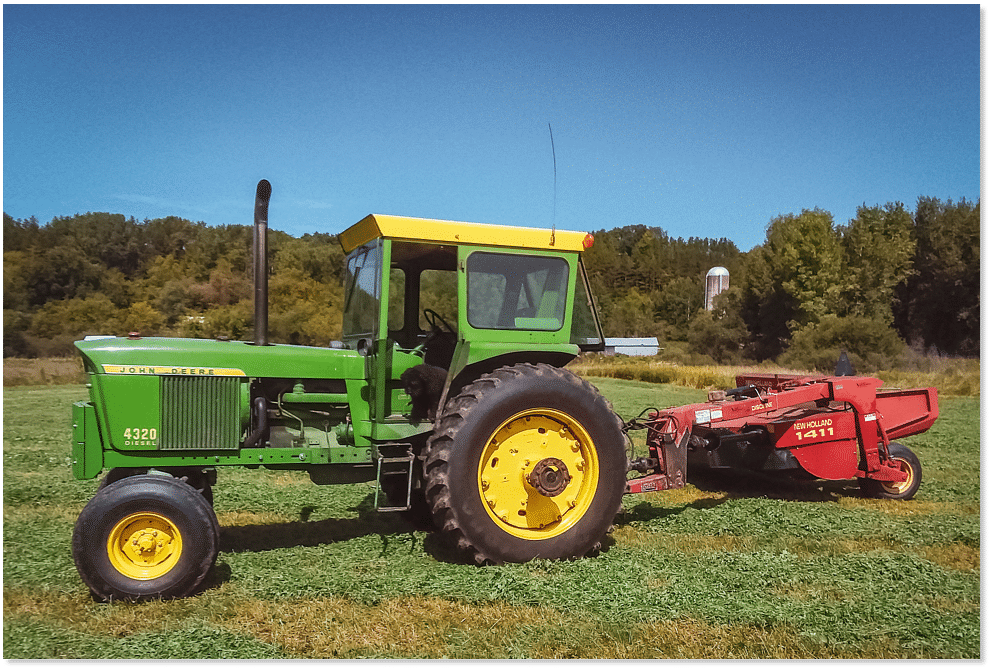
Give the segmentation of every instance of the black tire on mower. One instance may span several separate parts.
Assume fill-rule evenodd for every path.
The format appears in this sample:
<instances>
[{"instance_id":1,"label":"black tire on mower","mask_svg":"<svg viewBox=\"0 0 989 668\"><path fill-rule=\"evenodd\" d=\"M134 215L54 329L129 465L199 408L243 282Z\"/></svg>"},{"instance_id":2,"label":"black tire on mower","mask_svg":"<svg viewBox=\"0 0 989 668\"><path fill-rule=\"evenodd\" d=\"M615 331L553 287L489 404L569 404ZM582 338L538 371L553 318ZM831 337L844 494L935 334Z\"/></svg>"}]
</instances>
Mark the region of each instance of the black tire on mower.
<instances>
[{"instance_id":1,"label":"black tire on mower","mask_svg":"<svg viewBox=\"0 0 989 668\"><path fill-rule=\"evenodd\" d=\"M897 442L891 442L889 446L889 453L894 462L903 470L908 473L908 479L903 482L886 482L861 478L859 480L860 488L864 495L871 498L886 499L908 500L913 498L917 492L922 481L922 467L918 458L909 448Z\"/></svg>"},{"instance_id":2,"label":"black tire on mower","mask_svg":"<svg viewBox=\"0 0 989 668\"><path fill-rule=\"evenodd\" d=\"M181 598L196 592L215 562L219 545L219 526L213 509L201 493L184 482L167 475L137 475L121 479L99 491L85 507L76 522L72 543L73 555L79 574L97 599L138 601L162 598Z\"/></svg>"},{"instance_id":3,"label":"black tire on mower","mask_svg":"<svg viewBox=\"0 0 989 668\"><path fill-rule=\"evenodd\" d=\"M434 521L449 542L477 564L573 558L596 552L618 513L625 488L628 459L622 424L609 403L592 385L568 371L544 364L520 364L480 376L448 403L428 444L425 472L426 498L432 509Z\"/></svg>"}]
</instances>

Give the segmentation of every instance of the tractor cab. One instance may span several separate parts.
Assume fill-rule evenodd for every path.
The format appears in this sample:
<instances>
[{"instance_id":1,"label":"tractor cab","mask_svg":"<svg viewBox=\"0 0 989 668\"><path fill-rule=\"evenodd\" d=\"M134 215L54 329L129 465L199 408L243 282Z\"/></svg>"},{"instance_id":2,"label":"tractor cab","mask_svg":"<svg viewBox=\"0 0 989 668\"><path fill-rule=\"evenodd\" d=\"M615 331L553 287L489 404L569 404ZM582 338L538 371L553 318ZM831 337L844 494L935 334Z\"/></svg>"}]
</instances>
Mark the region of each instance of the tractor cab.
<instances>
[{"instance_id":1,"label":"tractor cab","mask_svg":"<svg viewBox=\"0 0 989 668\"><path fill-rule=\"evenodd\" d=\"M590 234L370 214L340 235L340 242L347 254L343 331L344 345L368 357L368 379L373 388L372 420L396 420L410 412L415 399L401 382L402 374L421 364L443 371L440 394L432 398L432 412L450 392L487 371L513 362L546 362L560 367L584 350L601 350L604 341L579 254L594 242ZM434 380L441 374L420 370Z\"/></svg>"}]
</instances>

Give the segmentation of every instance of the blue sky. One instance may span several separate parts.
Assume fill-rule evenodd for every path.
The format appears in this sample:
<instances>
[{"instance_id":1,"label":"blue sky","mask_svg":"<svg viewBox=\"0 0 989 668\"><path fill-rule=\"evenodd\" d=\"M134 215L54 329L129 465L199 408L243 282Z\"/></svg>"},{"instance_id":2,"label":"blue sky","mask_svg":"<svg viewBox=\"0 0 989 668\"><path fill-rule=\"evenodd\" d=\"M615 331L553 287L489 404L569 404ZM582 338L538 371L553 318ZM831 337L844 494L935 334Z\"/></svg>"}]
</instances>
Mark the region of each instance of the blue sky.
<instances>
[{"instance_id":1,"label":"blue sky","mask_svg":"<svg viewBox=\"0 0 989 668\"><path fill-rule=\"evenodd\" d=\"M860 206L900 201L913 209L918 196L977 200L980 195L979 6L496 5L492 6L5 5L3 9L3 210L16 218L37 217L40 222L93 210L121 213L141 219L175 215L210 224L251 224L256 182L267 177L273 187L268 224L287 233L339 232L370 212L548 228L554 221L553 161L547 123L553 124L558 176L554 220L559 228L596 231L634 223L662 227L670 236L727 238L745 250L763 242L772 217L819 206L844 225Z\"/></svg>"}]
</instances>

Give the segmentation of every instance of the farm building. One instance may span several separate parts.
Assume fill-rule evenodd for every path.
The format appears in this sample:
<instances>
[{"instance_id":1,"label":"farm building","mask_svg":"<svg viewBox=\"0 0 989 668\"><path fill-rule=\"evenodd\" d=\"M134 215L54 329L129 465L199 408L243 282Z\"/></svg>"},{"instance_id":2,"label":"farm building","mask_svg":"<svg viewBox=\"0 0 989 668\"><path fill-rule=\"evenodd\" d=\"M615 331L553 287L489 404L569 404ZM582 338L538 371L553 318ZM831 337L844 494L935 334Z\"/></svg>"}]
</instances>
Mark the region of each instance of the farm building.
<instances>
[{"instance_id":1,"label":"farm building","mask_svg":"<svg viewBox=\"0 0 989 668\"><path fill-rule=\"evenodd\" d=\"M658 340L655 336L648 338L606 338L604 354L608 355L621 354L632 356L649 356L658 354L660 350Z\"/></svg>"}]
</instances>

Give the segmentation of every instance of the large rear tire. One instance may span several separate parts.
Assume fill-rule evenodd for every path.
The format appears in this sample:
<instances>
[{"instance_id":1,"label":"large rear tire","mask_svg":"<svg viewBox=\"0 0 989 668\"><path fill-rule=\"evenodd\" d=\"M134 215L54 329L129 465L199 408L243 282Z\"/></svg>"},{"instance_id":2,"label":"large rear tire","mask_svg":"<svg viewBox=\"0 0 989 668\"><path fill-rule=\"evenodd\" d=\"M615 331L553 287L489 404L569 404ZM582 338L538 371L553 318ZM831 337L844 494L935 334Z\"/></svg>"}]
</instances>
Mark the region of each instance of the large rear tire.
<instances>
[{"instance_id":1,"label":"large rear tire","mask_svg":"<svg viewBox=\"0 0 989 668\"><path fill-rule=\"evenodd\" d=\"M99 491L83 510L76 523L72 543L74 560L80 576L99 600L140 600L186 597L195 592L216 560L219 542L219 526L213 509L203 495L184 482L166 475L136 475L119 480Z\"/></svg>"},{"instance_id":2,"label":"large rear tire","mask_svg":"<svg viewBox=\"0 0 989 668\"><path fill-rule=\"evenodd\" d=\"M619 509L624 492L628 463L625 434L609 402L590 384L570 372L544 364L521 364L488 373L463 389L447 406L428 445L425 471L426 494L436 525L453 545L478 564L580 557L598 550Z\"/></svg>"}]
</instances>

